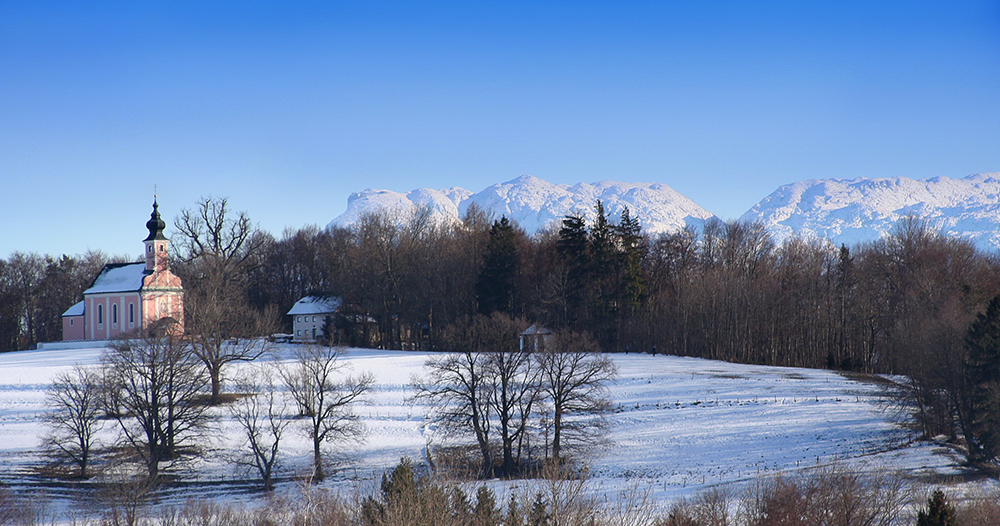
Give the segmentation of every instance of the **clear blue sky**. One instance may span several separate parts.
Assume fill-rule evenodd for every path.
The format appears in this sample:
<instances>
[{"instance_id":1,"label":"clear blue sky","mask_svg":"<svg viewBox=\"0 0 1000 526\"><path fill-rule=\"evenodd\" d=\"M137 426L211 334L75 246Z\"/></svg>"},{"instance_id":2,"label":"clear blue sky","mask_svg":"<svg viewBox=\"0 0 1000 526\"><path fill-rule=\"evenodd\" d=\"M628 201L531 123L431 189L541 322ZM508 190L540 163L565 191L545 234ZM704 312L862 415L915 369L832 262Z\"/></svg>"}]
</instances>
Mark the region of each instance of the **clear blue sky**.
<instances>
[{"instance_id":1,"label":"clear blue sky","mask_svg":"<svg viewBox=\"0 0 1000 526\"><path fill-rule=\"evenodd\" d=\"M527 173L559 184L608 180L665 183L723 218L735 218L782 184L810 178L874 176L953 177L1000 169L1000 1L726 2L376 2L15 2L0 0L0 258L14 251L78 254L90 248L114 254L140 254L155 183L167 223L202 196L224 196L278 237L284 228L326 223L344 211L349 193L371 187L398 190L460 186L474 191Z\"/></svg>"}]
</instances>

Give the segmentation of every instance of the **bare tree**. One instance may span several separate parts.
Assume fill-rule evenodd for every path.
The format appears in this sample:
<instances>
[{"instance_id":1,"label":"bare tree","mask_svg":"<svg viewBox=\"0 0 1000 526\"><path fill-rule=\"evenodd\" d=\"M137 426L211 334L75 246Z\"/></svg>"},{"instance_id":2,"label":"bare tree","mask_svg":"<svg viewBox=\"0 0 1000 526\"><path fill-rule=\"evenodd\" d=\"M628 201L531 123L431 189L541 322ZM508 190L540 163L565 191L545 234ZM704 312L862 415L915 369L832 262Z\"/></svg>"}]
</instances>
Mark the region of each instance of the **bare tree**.
<instances>
[{"instance_id":1,"label":"bare tree","mask_svg":"<svg viewBox=\"0 0 1000 526\"><path fill-rule=\"evenodd\" d=\"M541 388L553 410L552 456L557 462L561 460L564 447L568 444L577 444L589 442L607 428L602 416L611 408L606 385L616 376L616 369L612 361L598 351L597 345L592 339L582 334L569 332L556 335L544 344L542 350L536 355L542 379Z\"/></svg>"},{"instance_id":2,"label":"bare tree","mask_svg":"<svg viewBox=\"0 0 1000 526\"><path fill-rule=\"evenodd\" d=\"M277 465L280 442L287 428L292 421L286 417L287 407L280 395L276 390L272 375L257 373L238 378L236 382L236 389L243 395L229 407L230 413L242 429L249 455L239 458L238 462L258 472L265 490L270 491L274 489L273 479Z\"/></svg>"},{"instance_id":3,"label":"bare tree","mask_svg":"<svg viewBox=\"0 0 1000 526\"><path fill-rule=\"evenodd\" d=\"M61 457L67 458L79 467L79 478L86 480L95 443L95 435L102 425L98 417L101 412L101 376L95 372L77 365L73 370L60 374L49 388L47 396L49 406L53 408L46 416L46 421L50 429L50 433L45 440L46 447Z\"/></svg>"},{"instance_id":4,"label":"bare tree","mask_svg":"<svg viewBox=\"0 0 1000 526\"><path fill-rule=\"evenodd\" d=\"M230 362L256 360L265 350L265 342L253 338L273 333L277 328L277 313L273 308L259 311L251 307L247 298L248 276L258 267L265 256L265 249L273 239L255 226L246 212L231 212L226 198L203 197L193 211L185 209L175 221L176 239L181 260L177 270L189 288L186 297L187 331L191 336L194 353L206 367L210 378L213 405L219 405L224 367Z\"/></svg>"},{"instance_id":5,"label":"bare tree","mask_svg":"<svg viewBox=\"0 0 1000 526\"><path fill-rule=\"evenodd\" d=\"M487 476L491 475L493 462L490 441L491 390L493 385L490 380L489 357L467 349L461 352L432 357L424 364L428 372L428 378L414 380L414 386L417 392L415 399L430 402L436 420L446 432L463 434L470 433L474 436L482 458L481 475Z\"/></svg>"},{"instance_id":6,"label":"bare tree","mask_svg":"<svg viewBox=\"0 0 1000 526\"><path fill-rule=\"evenodd\" d=\"M526 432L528 420L537 397L537 374L528 352L518 349L518 336L522 324L501 313L495 313L490 316L477 316L452 326L447 337L449 346L455 353L429 359L426 364L428 378L413 381L418 394L414 398L428 400L433 408L434 418L448 432L474 435L482 458L482 476L493 476L493 458L491 436L499 437L502 456L501 474L508 475L514 472L519 459L520 444Z\"/></svg>"},{"instance_id":7,"label":"bare tree","mask_svg":"<svg viewBox=\"0 0 1000 526\"><path fill-rule=\"evenodd\" d=\"M524 324L499 313L495 313L483 322L491 343L482 350L487 353L491 383L491 404L497 419L497 433L500 440L502 457L501 476L513 476L520 463L520 453L534 405L538 401L540 375L529 348L520 348L519 335L524 328Z\"/></svg>"},{"instance_id":8,"label":"bare tree","mask_svg":"<svg viewBox=\"0 0 1000 526\"><path fill-rule=\"evenodd\" d=\"M146 464L150 480L158 476L160 463L178 459L183 446L200 436L207 422L206 405L198 402L198 396L207 384L207 377L203 368L185 341L174 336L175 331L166 328L162 333L147 333L139 337L115 341L104 356L102 362L107 371L106 378L117 392L117 402L121 410L116 416L125 442L133 447Z\"/></svg>"},{"instance_id":9,"label":"bare tree","mask_svg":"<svg viewBox=\"0 0 1000 526\"><path fill-rule=\"evenodd\" d=\"M281 370L281 375L287 388L303 414L307 419L306 434L311 439L313 447L313 481L322 481L325 477L322 464L322 443L340 439L357 439L364 433L363 424L353 412L351 406L369 390L375 378L368 372L356 377L342 374L347 365L343 361L344 352L342 348L333 346L306 345L297 350L295 363Z\"/></svg>"}]
</instances>

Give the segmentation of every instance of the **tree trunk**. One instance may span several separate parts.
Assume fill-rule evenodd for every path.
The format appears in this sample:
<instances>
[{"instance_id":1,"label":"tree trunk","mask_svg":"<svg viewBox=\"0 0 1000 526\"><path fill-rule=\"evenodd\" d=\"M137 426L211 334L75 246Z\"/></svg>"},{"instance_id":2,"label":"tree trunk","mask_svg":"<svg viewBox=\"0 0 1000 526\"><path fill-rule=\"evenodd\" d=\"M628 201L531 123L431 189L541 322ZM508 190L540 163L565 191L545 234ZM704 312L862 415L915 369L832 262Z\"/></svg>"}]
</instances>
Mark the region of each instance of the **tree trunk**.
<instances>
[{"instance_id":1,"label":"tree trunk","mask_svg":"<svg viewBox=\"0 0 1000 526\"><path fill-rule=\"evenodd\" d=\"M210 404L214 406L219 405L221 402L220 390L221 392L221 369L219 365L213 365L209 367L211 383L211 397Z\"/></svg>"},{"instance_id":2,"label":"tree trunk","mask_svg":"<svg viewBox=\"0 0 1000 526\"><path fill-rule=\"evenodd\" d=\"M562 413L561 408L556 408L554 411L553 426L553 434L552 451L553 457L557 463L560 461L561 445L561 433Z\"/></svg>"},{"instance_id":3,"label":"tree trunk","mask_svg":"<svg viewBox=\"0 0 1000 526\"><path fill-rule=\"evenodd\" d=\"M314 470L312 480L314 482L321 482L325 477L322 466L322 459L320 445L320 441L317 437L313 439L314 455Z\"/></svg>"}]
</instances>

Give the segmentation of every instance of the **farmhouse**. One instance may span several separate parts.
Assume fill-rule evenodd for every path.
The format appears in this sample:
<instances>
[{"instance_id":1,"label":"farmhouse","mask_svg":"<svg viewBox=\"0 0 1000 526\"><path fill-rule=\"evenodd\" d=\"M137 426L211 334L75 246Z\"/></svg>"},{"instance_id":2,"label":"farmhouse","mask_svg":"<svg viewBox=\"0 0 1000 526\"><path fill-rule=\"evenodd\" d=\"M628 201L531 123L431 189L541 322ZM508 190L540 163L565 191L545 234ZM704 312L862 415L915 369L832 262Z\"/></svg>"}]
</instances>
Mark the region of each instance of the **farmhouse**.
<instances>
[{"instance_id":1,"label":"farmhouse","mask_svg":"<svg viewBox=\"0 0 1000 526\"><path fill-rule=\"evenodd\" d=\"M296 302L287 314L292 316L293 328L293 341L314 341L324 335L324 328L327 318L331 318L343 302L340 298L311 295L304 297Z\"/></svg>"},{"instance_id":2,"label":"farmhouse","mask_svg":"<svg viewBox=\"0 0 1000 526\"><path fill-rule=\"evenodd\" d=\"M154 197L153 210L146 226L149 233L145 241L145 261L134 263L118 263L106 265L88 289L83 292L84 300L69 308L62 316L63 340L102 340L151 327L158 322L170 320L176 321L183 330L183 288L180 278L170 272L168 258L168 239L162 234L165 225L158 211L158 205Z\"/></svg>"}]
</instances>

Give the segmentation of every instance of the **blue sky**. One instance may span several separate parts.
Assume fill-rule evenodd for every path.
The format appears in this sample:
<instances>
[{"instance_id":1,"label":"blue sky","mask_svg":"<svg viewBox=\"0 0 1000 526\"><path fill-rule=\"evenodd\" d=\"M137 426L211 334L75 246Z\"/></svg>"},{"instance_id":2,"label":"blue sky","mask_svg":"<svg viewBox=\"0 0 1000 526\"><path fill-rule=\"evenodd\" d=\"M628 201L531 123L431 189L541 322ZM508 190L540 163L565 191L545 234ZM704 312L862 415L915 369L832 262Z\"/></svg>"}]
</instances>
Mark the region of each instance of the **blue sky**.
<instances>
[{"instance_id":1,"label":"blue sky","mask_svg":"<svg viewBox=\"0 0 1000 526\"><path fill-rule=\"evenodd\" d=\"M814 178L961 176L1000 169L1000 2L725 2L314 2L12 2L0 0L0 258L14 251L76 254L92 248L115 254L139 254L155 184L167 223L203 196L224 196L278 237L284 228L326 223L344 211L349 193L371 187L398 190L460 186L474 191L527 173L559 184L613 180L666 183L722 218L735 218L784 183Z\"/></svg>"}]
</instances>

